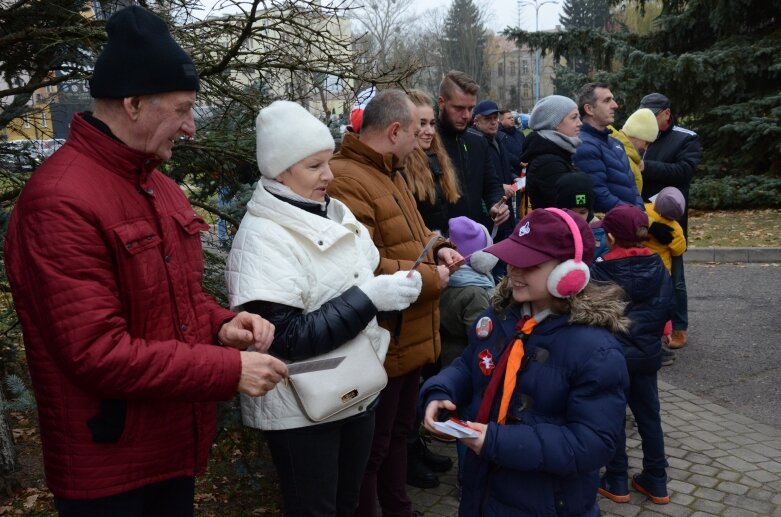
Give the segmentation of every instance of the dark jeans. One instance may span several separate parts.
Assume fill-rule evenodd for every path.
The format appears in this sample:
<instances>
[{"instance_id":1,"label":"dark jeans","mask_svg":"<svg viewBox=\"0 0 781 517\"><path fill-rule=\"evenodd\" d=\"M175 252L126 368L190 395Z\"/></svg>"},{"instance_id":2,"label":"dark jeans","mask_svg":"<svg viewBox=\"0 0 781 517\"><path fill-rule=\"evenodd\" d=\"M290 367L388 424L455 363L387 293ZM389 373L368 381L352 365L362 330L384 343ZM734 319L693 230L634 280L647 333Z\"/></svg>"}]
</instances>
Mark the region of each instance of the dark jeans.
<instances>
[{"instance_id":1,"label":"dark jeans","mask_svg":"<svg viewBox=\"0 0 781 517\"><path fill-rule=\"evenodd\" d=\"M361 483L371 447L375 419L373 410L369 412L339 421L294 429L264 432L278 474L283 497L286 516L307 516L316 517L339 516L353 516L357 505Z\"/></svg>"},{"instance_id":2,"label":"dark jeans","mask_svg":"<svg viewBox=\"0 0 781 517\"><path fill-rule=\"evenodd\" d=\"M672 322L673 330L687 330L688 326L688 309L687 292L684 271L684 265L683 256L672 256L671 271L671 277L674 289L675 309L672 318Z\"/></svg>"},{"instance_id":3,"label":"dark jeans","mask_svg":"<svg viewBox=\"0 0 781 517\"><path fill-rule=\"evenodd\" d=\"M664 437L661 423L656 371L652 373L630 373L630 385L627 394L627 402L634 416L641 439L643 454L643 471L657 477L665 476L667 464L664 448ZM616 452L606 469L607 475L621 476L626 477L628 472L628 460L626 452L626 439L625 424L621 428L621 433L616 443Z\"/></svg>"},{"instance_id":4,"label":"dark jeans","mask_svg":"<svg viewBox=\"0 0 781 517\"><path fill-rule=\"evenodd\" d=\"M412 504L406 492L407 444L407 439L416 417L416 406L419 389L420 368L402 376L389 379L388 384L382 392L376 412L376 424L370 459L364 476L358 509L355 513L356 517L375 517L377 513L377 501L381 505L383 517L410 517L412 513Z\"/></svg>"},{"instance_id":5,"label":"dark jeans","mask_svg":"<svg viewBox=\"0 0 781 517\"><path fill-rule=\"evenodd\" d=\"M180 517L194 517L193 501L194 497L194 477L180 477L147 485L140 488L114 495L96 499L84 500L74 500L55 497L54 502L60 517L157 517L161 516Z\"/></svg>"}]
</instances>

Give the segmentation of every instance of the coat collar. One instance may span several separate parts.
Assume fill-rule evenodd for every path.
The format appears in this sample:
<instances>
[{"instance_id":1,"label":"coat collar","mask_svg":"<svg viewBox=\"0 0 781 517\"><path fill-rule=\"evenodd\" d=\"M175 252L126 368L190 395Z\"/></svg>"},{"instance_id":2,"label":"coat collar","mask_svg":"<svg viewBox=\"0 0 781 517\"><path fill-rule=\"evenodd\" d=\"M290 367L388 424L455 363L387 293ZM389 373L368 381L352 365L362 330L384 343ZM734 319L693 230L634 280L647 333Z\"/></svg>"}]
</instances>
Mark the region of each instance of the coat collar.
<instances>
[{"instance_id":1,"label":"coat collar","mask_svg":"<svg viewBox=\"0 0 781 517\"><path fill-rule=\"evenodd\" d=\"M340 154L346 158L370 165L392 178L399 167L393 154L389 153L382 154L361 142L358 136L352 133L346 133L344 137L340 151Z\"/></svg>"},{"instance_id":2,"label":"coat collar","mask_svg":"<svg viewBox=\"0 0 781 517\"><path fill-rule=\"evenodd\" d=\"M132 149L117 139L107 134L88 122L81 113L77 113L72 119L69 140L83 151L102 167L124 178L145 188L150 175L163 161L153 155Z\"/></svg>"},{"instance_id":3,"label":"coat collar","mask_svg":"<svg viewBox=\"0 0 781 517\"><path fill-rule=\"evenodd\" d=\"M608 135L610 137L611 131L608 127L603 130L599 130L595 128L589 124L584 121L581 130L602 140L607 141Z\"/></svg>"},{"instance_id":4,"label":"coat collar","mask_svg":"<svg viewBox=\"0 0 781 517\"><path fill-rule=\"evenodd\" d=\"M609 125L608 128L611 132L611 136L619 140L623 145L626 153L629 159L632 163L639 164L641 158L637 150L631 142L628 136L621 131L616 130L612 125Z\"/></svg>"},{"instance_id":5,"label":"coat collar","mask_svg":"<svg viewBox=\"0 0 781 517\"><path fill-rule=\"evenodd\" d=\"M327 210L327 218L306 211L275 197L264 188L262 183L258 182L252 197L247 205L247 211L250 215L271 220L283 227L302 236L313 243L318 249L325 250L347 235L360 233L360 225L354 216L344 204L333 198L329 202Z\"/></svg>"}]
</instances>

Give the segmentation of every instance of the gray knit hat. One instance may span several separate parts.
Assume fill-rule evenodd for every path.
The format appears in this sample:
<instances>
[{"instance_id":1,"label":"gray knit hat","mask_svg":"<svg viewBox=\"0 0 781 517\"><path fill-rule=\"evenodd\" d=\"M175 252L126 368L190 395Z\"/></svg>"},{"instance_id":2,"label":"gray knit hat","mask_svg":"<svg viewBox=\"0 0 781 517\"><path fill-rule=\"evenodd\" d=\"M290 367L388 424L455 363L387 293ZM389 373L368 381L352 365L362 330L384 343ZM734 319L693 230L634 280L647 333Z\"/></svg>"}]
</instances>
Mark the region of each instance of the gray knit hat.
<instances>
[{"instance_id":1,"label":"gray knit hat","mask_svg":"<svg viewBox=\"0 0 781 517\"><path fill-rule=\"evenodd\" d=\"M570 98L558 95L550 95L539 100L535 105L532 111L529 123L529 127L534 130L554 130L573 109L577 109L577 104Z\"/></svg>"},{"instance_id":2,"label":"gray knit hat","mask_svg":"<svg viewBox=\"0 0 781 517\"><path fill-rule=\"evenodd\" d=\"M654 204L654 208L658 214L668 219L677 220L683 216L686 208L686 201L681 191L674 187L664 187L657 195L652 198Z\"/></svg>"}]
</instances>

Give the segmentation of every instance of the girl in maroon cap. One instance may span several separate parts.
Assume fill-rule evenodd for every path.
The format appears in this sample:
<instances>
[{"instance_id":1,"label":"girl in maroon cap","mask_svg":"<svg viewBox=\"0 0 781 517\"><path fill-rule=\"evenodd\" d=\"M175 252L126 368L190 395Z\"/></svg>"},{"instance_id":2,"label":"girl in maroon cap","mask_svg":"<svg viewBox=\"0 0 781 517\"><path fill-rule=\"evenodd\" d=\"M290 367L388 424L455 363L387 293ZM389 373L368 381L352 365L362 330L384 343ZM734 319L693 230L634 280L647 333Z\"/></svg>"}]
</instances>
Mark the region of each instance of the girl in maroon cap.
<instances>
[{"instance_id":1,"label":"girl in maroon cap","mask_svg":"<svg viewBox=\"0 0 781 517\"><path fill-rule=\"evenodd\" d=\"M612 458L623 422L628 375L622 349L614 334L628 329L621 289L612 284L590 284L588 267L594 254L594 237L587 223L570 210L536 209L518 223L511 236L486 250L508 264L508 276L498 285L492 303L471 329L468 347L458 359L423 386L420 397L421 410L425 412L425 425L434 433L436 421L457 410L472 420L466 423L478 436L460 439L469 449L462 467L462 496L459 511L460 516L541 515L595 516L600 514L596 499L600 469Z\"/></svg>"}]
</instances>

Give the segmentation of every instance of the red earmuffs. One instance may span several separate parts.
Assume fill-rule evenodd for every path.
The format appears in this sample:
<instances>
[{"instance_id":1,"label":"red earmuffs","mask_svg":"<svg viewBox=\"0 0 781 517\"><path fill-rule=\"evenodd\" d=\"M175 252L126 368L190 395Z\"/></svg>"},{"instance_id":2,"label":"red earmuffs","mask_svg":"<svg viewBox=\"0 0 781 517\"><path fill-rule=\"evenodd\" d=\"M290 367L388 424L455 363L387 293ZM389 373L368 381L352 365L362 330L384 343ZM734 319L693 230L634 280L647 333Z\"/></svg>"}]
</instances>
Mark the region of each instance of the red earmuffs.
<instances>
[{"instance_id":1,"label":"red earmuffs","mask_svg":"<svg viewBox=\"0 0 781 517\"><path fill-rule=\"evenodd\" d=\"M562 218L569 228L573 237L575 252L574 258L557 265L551 273L547 281L547 288L554 297L561 298L567 298L576 295L584 289L590 280L590 271L587 265L583 263L583 244L580 232L576 223L569 214L558 208L546 208L545 210L553 213Z\"/></svg>"}]
</instances>

